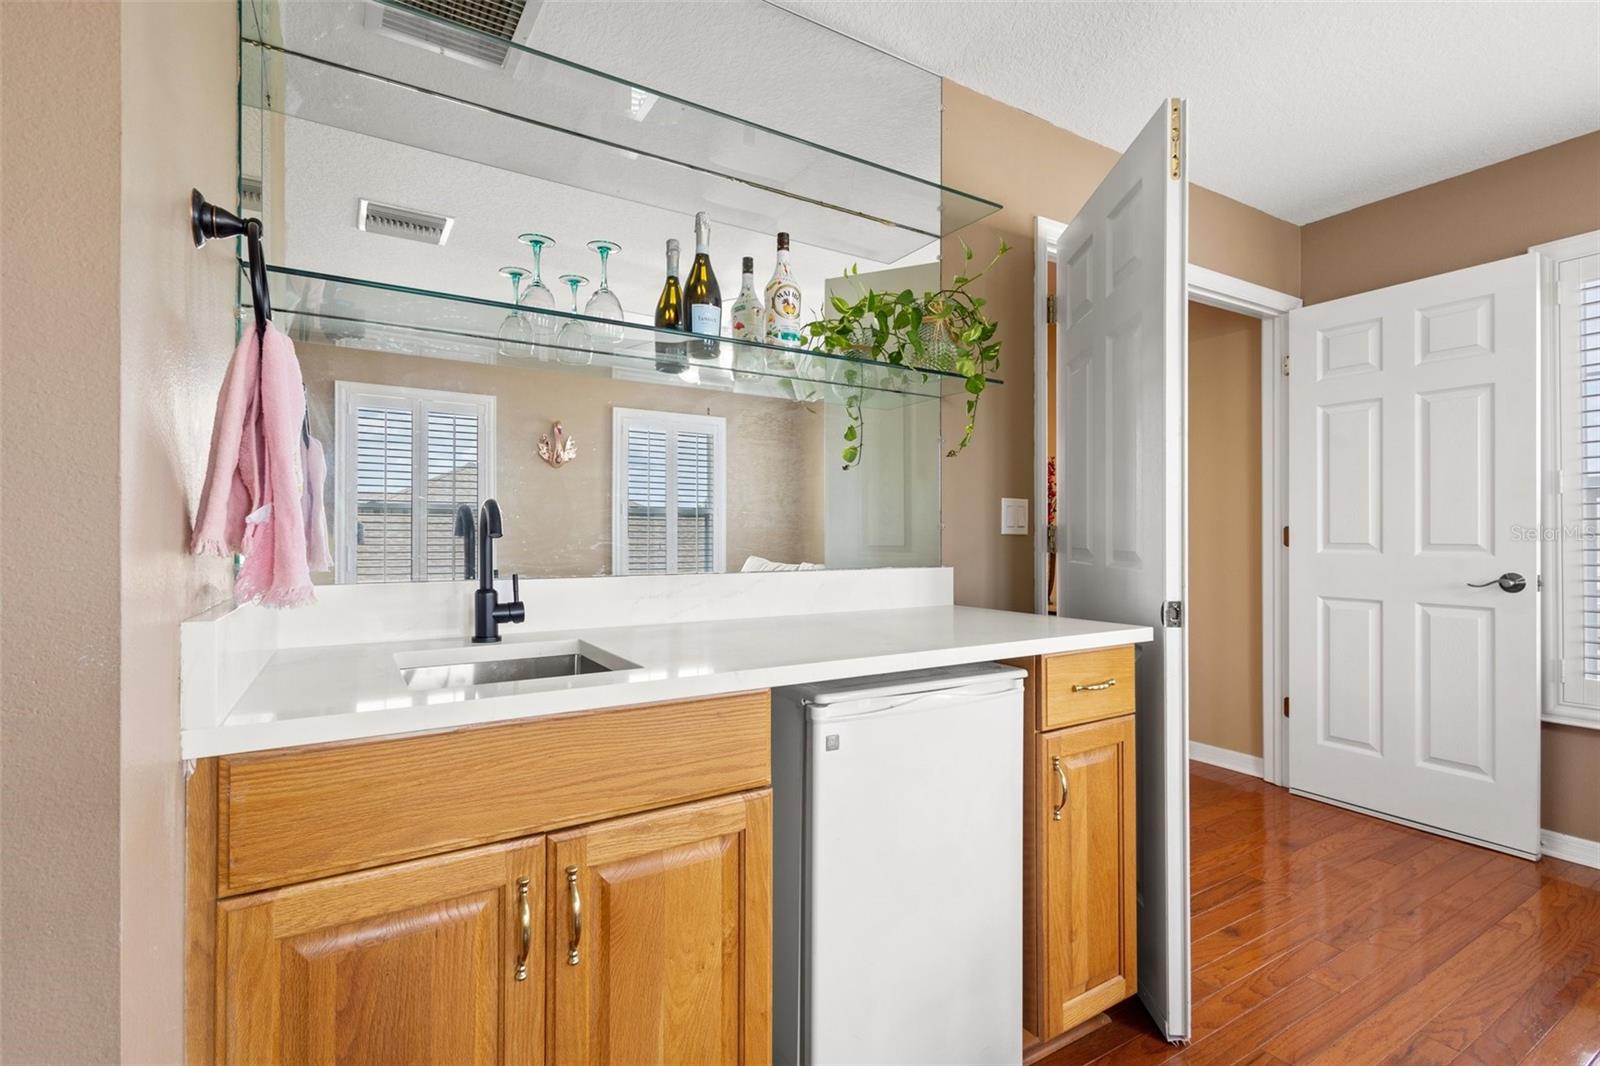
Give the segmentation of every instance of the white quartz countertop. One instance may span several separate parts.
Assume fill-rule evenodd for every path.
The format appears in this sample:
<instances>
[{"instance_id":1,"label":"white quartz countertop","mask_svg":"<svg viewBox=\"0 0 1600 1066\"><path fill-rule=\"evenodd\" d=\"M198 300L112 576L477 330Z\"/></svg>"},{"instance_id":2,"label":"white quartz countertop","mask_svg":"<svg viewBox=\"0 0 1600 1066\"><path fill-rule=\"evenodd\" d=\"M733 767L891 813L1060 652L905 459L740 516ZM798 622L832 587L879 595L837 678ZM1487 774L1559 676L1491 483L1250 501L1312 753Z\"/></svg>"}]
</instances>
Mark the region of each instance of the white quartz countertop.
<instances>
[{"instance_id":1,"label":"white quartz countertop","mask_svg":"<svg viewBox=\"0 0 1600 1066\"><path fill-rule=\"evenodd\" d=\"M521 634L514 624L502 627L502 644L481 647L459 638L284 649L276 651L218 725L182 731L182 753L189 758L452 729L479 724L1030 655L1087 650L1152 640L1151 628L963 607L944 606L582 629ZM502 659L540 644L582 642L638 666L614 672L423 691L407 688L399 660L458 661L489 655Z\"/></svg>"}]
</instances>

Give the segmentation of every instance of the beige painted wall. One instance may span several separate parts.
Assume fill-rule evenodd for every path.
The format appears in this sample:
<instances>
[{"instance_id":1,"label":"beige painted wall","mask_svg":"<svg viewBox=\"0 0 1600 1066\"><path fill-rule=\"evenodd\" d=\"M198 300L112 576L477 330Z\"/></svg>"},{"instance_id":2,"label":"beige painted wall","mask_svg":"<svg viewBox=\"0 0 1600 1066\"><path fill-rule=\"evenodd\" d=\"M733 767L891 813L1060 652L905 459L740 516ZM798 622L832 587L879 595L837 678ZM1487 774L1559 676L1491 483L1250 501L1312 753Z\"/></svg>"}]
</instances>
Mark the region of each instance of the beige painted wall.
<instances>
[{"instance_id":1,"label":"beige painted wall","mask_svg":"<svg viewBox=\"0 0 1600 1066\"><path fill-rule=\"evenodd\" d=\"M0 3L0 290L5 388L0 403L1 600L5 613L0 648L0 805L0 953L7 970L0 1016L0 1057L16 1063L173 1062L181 1060L183 775L178 753L178 621L224 595L226 566L197 566L182 551L222 365L232 341L233 274L226 248L197 256L187 238L187 190L192 182L225 197L233 182L234 9L225 4Z\"/></svg>"},{"instance_id":2,"label":"beige painted wall","mask_svg":"<svg viewBox=\"0 0 1600 1066\"><path fill-rule=\"evenodd\" d=\"M178 740L178 623L231 594L231 567L223 560L198 560L187 554L191 515L197 505L218 389L235 340L233 241L194 250L188 228L188 192L194 186L228 206L236 198L236 8L231 3L147 0L122 7L121 366L121 764L120 797L121 958L120 1058L129 1063L172 1063L181 1060L184 806ZM98 269L107 269L103 239Z\"/></svg>"},{"instance_id":3,"label":"beige painted wall","mask_svg":"<svg viewBox=\"0 0 1600 1066\"><path fill-rule=\"evenodd\" d=\"M112 1062L118 1060L119 930L118 902L119 654L118 448L119 268L116 256L120 190L120 14L113 3L9 4L0 4L0 288L4 388L0 398L0 513L7 519L0 549L0 664L0 902L0 955L5 967L5 996L0 1005L0 1051L8 1062Z\"/></svg>"},{"instance_id":4,"label":"beige painted wall","mask_svg":"<svg viewBox=\"0 0 1600 1066\"><path fill-rule=\"evenodd\" d=\"M1255 756L1262 755L1261 675L1261 397L1259 320L1191 302L1189 309L1189 571L1188 609L1190 736L1195 741Z\"/></svg>"},{"instance_id":5,"label":"beige painted wall","mask_svg":"<svg viewBox=\"0 0 1600 1066\"><path fill-rule=\"evenodd\" d=\"M489 394L496 396L496 493L505 518L506 534L496 547L498 570L542 577L599 575L612 572L612 408L625 407L717 416L727 419L727 567L736 571L752 553L783 562L823 560L821 408L773 400L611 379L597 375L418 358L306 343L297 347L312 403L313 430L332 448L334 381L339 380ZM537 457L537 440L557 419L578 444L579 459L555 469Z\"/></svg>"},{"instance_id":6,"label":"beige painted wall","mask_svg":"<svg viewBox=\"0 0 1600 1066\"><path fill-rule=\"evenodd\" d=\"M1355 209L1303 228L1303 270L1308 304L1523 253L1532 245L1600 228L1600 136L1597 132ZM1542 824L1547 829L1600 841L1600 731L1547 725L1543 729Z\"/></svg>"},{"instance_id":7,"label":"beige painted wall","mask_svg":"<svg viewBox=\"0 0 1600 1066\"><path fill-rule=\"evenodd\" d=\"M984 393L973 446L944 466L944 561L955 568L956 601L967 605L1032 610L1033 553L1032 536L1000 536L998 515L1001 496L1033 498L1033 219L1038 214L1069 222L1113 164L1118 153L948 81L944 82L943 181L1000 201L1004 209L959 233L985 261L1003 238L1013 249L976 289L1000 325L1003 386ZM1196 187L1191 194L1191 262L1292 294L1299 294L1299 228L1206 190ZM945 438L958 439L964 412L959 397L945 401ZM943 271L946 284L962 269L958 239L943 241ZM1152 114L1161 101L1150 100Z\"/></svg>"},{"instance_id":8,"label":"beige painted wall","mask_svg":"<svg viewBox=\"0 0 1600 1066\"><path fill-rule=\"evenodd\" d=\"M1600 132L1595 132L1308 224L1302 231L1303 299L1310 304L1520 254L1533 245L1600 228Z\"/></svg>"}]
</instances>

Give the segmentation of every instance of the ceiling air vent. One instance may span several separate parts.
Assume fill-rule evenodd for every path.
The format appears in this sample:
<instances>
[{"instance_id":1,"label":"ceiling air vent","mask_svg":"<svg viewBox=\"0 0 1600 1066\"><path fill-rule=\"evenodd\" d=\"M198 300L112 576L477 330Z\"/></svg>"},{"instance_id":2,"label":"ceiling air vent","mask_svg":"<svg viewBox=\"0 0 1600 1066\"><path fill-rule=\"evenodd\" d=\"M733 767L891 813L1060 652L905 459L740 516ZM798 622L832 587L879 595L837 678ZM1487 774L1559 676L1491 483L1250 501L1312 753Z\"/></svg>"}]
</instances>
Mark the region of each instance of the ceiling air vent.
<instances>
[{"instance_id":1,"label":"ceiling air vent","mask_svg":"<svg viewBox=\"0 0 1600 1066\"><path fill-rule=\"evenodd\" d=\"M497 69L505 67L511 42L522 40L527 35L518 31L530 27L538 6L537 0L406 0L406 4L376 3L370 4L367 25L382 34L476 65Z\"/></svg>"},{"instance_id":2,"label":"ceiling air vent","mask_svg":"<svg viewBox=\"0 0 1600 1066\"><path fill-rule=\"evenodd\" d=\"M371 233L381 234L433 245L445 245L455 220L447 216L384 204L362 199L359 206L358 229Z\"/></svg>"}]
</instances>

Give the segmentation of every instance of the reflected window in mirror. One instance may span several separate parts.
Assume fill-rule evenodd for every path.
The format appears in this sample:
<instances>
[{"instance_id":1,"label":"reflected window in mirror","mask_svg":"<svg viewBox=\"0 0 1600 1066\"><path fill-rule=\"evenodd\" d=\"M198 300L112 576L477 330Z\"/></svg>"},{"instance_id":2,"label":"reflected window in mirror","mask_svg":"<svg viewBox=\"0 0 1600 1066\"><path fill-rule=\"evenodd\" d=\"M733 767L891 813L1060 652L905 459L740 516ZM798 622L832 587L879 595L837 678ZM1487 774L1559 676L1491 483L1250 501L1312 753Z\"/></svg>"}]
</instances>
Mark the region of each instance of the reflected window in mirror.
<instances>
[{"instance_id":1,"label":"reflected window in mirror","mask_svg":"<svg viewBox=\"0 0 1600 1066\"><path fill-rule=\"evenodd\" d=\"M726 419L719 417L619 408L613 412L613 569L616 574L677 574L722 572L725 568L726 512Z\"/></svg>"},{"instance_id":2,"label":"reflected window in mirror","mask_svg":"<svg viewBox=\"0 0 1600 1066\"><path fill-rule=\"evenodd\" d=\"M465 504L475 516L482 500L494 494L495 396L336 380L335 384L334 541L336 579L340 584L460 579L465 576L465 538L457 534L456 511Z\"/></svg>"}]
</instances>

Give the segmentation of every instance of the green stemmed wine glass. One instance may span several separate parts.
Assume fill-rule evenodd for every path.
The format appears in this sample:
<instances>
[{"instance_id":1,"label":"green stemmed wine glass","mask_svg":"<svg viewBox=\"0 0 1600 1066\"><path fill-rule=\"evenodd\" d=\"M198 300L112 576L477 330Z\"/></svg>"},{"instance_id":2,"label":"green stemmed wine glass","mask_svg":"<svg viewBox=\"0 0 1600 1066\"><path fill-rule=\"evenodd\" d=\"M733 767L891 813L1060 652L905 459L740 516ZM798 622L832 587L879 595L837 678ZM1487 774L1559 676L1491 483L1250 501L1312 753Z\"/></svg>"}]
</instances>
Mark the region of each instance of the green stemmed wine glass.
<instances>
[{"instance_id":1,"label":"green stemmed wine glass","mask_svg":"<svg viewBox=\"0 0 1600 1066\"><path fill-rule=\"evenodd\" d=\"M524 357L530 356L535 337L535 327L530 315L519 311L514 311L506 316L499 327L497 349L501 357ZM521 281L528 274L523 268L515 266L501 267L499 273L511 280L513 304L519 304L523 290Z\"/></svg>"},{"instance_id":2,"label":"green stemmed wine glass","mask_svg":"<svg viewBox=\"0 0 1600 1066\"><path fill-rule=\"evenodd\" d=\"M587 246L598 253L600 260L599 286L585 304L585 315L620 322L626 319L619 299L608 285L608 257L622 250L616 242L602 239L589 241ZM623 329L619 326L590 325L590 332L595 344L612 349L623 339Z\"/></svg>"},{"instance_id":3,"label":"green stemmed wine glass","mask_svg":"<svg viewBox=\"0 0 1600 1066\"><path fill-rule=\"evenodd\" d=\"M593 353L590 349L591 339L590 333L584 322L571 319L561 327L556 339L556 359L565 364L577 366L587 365L592 362ZM564 274L558 279L569 286L572 298L571 312L578 315L578 289L589 281L587 277L576 274Z\"/></svg>"},{"instance_id":4,"label":"green stemmed wine glass","mask_svg":"<svg viewBox=\"0 0 1600 1066\"><path fill-rule=\"evenodd\" d=\"M535 311L556 309L556 297L542 281L541 267L543 249L555 246L555 239L543 234L528 232L519 235L517 239L529 246L533 261L533 271L519 302ZM535 314L533 318L536 338L539 343L548 343L556 334L556 322L549 316Z\"/></svg>"}]
</instances>

